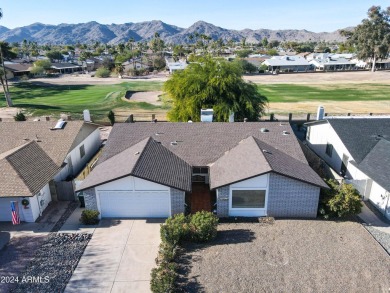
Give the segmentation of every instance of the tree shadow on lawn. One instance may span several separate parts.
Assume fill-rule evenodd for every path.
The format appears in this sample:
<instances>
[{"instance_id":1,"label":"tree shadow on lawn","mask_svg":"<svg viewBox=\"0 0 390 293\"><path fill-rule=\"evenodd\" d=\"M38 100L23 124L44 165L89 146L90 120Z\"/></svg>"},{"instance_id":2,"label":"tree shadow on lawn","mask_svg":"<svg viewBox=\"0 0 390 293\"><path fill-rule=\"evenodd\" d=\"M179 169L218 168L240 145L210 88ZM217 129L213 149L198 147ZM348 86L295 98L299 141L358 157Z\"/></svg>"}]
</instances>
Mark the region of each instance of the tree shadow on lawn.
<instances>
[{"instance_id":1,"label":"tree shadow on lawn","mask_svg":"<svg viewBox=\"0 0 390 293\"><path fill-rule=\"evenodd\" d=\"M178 287L181 292L205 292L204 287L199 283L198 278L200 276L193 276L189 280L189 276L194 263L202 261L202 250L212 246L223 245L232 245L242 243L253 242L256 238L254 232L249 229L234 229L230 230L218 231L217 237L209 243L196 243L188 242L184 243L180 252L180 256L177 262L179 267L178 270Z\"/></svg>"}]
</instances>

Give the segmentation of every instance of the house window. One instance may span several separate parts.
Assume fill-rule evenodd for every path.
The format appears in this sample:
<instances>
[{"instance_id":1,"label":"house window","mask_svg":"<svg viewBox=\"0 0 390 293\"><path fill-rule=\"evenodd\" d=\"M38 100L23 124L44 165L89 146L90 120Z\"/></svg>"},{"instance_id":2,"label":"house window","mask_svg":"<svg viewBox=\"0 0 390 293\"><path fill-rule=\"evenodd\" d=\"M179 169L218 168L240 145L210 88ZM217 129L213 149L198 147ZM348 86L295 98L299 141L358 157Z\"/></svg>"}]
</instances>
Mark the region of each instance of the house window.
<instances>
[{"instance_id":1,"label":"house window","mask_svg":"<svg viewBox=\"0 0 390 293\"><path fill-rule=\"evenodd\" d=\"M193 167L193 174L208 174L208 168L206 167Z\"/></svg>"},{"instance_id":2,"label":"house window","mask_svg":"<svg viewBox=\"0 0 390 293\"><path fill-rule=\"evenodd\" d=\"M333 149L333 145L329 143L327 143L326 148L326 154L330 157L332 157Z\"/></svg>"},{"instance_id":3,"label":"house window","mask_svg":"<svg viewBox=\"0 0 390 293\"><path fill-rule=\"evenodd\" d=\"M83 144L82 147L81 145L79 149L80 153L80 158L83 158L85 155L85 148Z\"/></svg>"},{"instance_id":4,"label":"house window","mask_svg":"<svg viewBox=\"0 0 390 293\"><path fill-rule=\"evenodd\" d=\"M237 209L246 208L251 209L264 208L265 206L265 201L266 191L264 190L232 190L232 208L239 208Z\"/></svg>"}]
</instances>

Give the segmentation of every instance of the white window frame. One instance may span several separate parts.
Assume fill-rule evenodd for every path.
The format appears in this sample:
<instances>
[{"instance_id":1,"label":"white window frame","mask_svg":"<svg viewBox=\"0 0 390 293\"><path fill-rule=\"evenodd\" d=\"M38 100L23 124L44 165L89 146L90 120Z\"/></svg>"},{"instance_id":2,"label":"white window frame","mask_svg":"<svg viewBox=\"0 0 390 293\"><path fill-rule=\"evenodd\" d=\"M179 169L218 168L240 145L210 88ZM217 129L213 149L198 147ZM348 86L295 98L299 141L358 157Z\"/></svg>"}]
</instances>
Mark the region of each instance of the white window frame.
<instances>
[{"instance_id":1,"label":"white window frame","mask_svg":"<svg viewBox=\"0 0 390 293\"><path fill-rule=\"evenodd\" d=\"M267 215L268 199L268 185L267 183L267 187L231 187L229 193L229 216L236 216L235 212L237 212L240 214L245 214L245 216L259 216L259 214L263 214L265 216ZM233 208L232 205L232 194L234 190L264 190L265 192L265 203L264 208ZM268 179L269 181L269 176Z\"/></svg>"}]
</instances>

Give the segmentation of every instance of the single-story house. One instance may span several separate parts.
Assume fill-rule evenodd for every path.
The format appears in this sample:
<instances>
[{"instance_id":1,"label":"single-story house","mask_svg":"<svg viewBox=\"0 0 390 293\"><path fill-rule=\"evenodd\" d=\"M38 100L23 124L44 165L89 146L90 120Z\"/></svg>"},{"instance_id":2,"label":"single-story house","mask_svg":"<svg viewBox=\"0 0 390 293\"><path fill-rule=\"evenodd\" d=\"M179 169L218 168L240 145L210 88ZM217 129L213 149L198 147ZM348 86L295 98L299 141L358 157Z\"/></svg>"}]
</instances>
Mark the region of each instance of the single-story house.
<instances>
[{"instance_id":1,"label":"single-story house","mask_svg":"<svg viewBox=\"0 0 390 293\"><path fill-rule=\"evenodd\" d=\"M166 217L187 211L195 212L201 210L211 211L215 209L218 217L241 216L313 217L317 215L320 188L328 188L323 180L311 169L289 124L268 122L244 123L116 123L113 128L97 165L77 189L84 194L86 207L99 211L101 217Z\"/></svg>"},{"instance_id":2,"label":"single-story house","mask_svg":"<svg viewBox=\"0 0 390 293\"><path fill-rule=\"evenodd\" d=\"M310 148L338 173L345 177L348 182L352 183L362 196L364 200L368 200L374 204L389 220L390 218L390 118L348 118L330 119L306 123L307 127L307 135L306 140Z\"/></svg>"},{"instance_id":3,"label":"single-story house","mask_svg":"<svg viewBox=\"0 0 390 293\"><path fill-rule=\"evenodd\" d=\"M268 71L275 72L305 72L312 71L313 69L313 65L312 65L304 58L300 56L275 56L270 59L266 60L262 63L268 66Z\"/></svg>"},{"instance_id":4,"label":"single-story house","mask_svg":"<svg viewBox=\"0 0 390 293\"><path fill-rule=\"evenodd\" d=\"M390 68L390 58L386 58L388 59L380 59L376 61L375 66L375 70L389 70ZM356 65L358 68L365 69L371 69L373 64L372 60L362 61L364 60L359 60L355 59Z\"/></svg>"},{"instance_id":5,"label":"single-story house","mask_svg":"<svg viewBox=\"0 0 390 293\"><path fill-rule=\"evenodd\" d=\"M322 54L318 54L315 58L308 62L313 65L317 71L336 71L355 70L356 68L356 62L348 60L348 59L341 57L336 58L335 56L331 54L324 53Z\"/></svg>"},{"instance_id":6,"label":"single-story house","mask_svg":"<svg viewBox=\"0 0 390 293\"><path fill-rule=\"evenodd\" d=\"M11 221L11 211L10 206L11 200L18 203L20 220L33 223L42 213L52 200L65 200L63 192L64 187L67 192L66 196L74 196L72 181L65 181L72 178L80 172L84 166L99 148L101 144L99 127L97 125L80 121L48 121L0 122L0 221Z\"/></svg>"},{"instance_id":7,"label":"single-story house","mask_svg":"<svg viewBox=\"0 0 390 293\"><path fill-rule=\"evenodd\" d=\"M65 63L52 63L51 70L52 71L56 73L64 74L68 74L76 72L83 71L82 66L76 64L64 62Z\"/></svg>"},{"instance_id":8,"label":"single-story house","mask_svg":"<svg viewBox=\"0 0 390 293\"><path fill-rule=\"evenodd\" d=\"M30 71L30 70L33 65L29 63L20 63L4 62L5 72L6 70L7 78L10 79L15 77L19 77L25 75L29 75Z\"/></svg>"},{"instance_id":9,"label":"single-story house","mask_svg":"<svg viewBox=\"0 0 390 293\"><path fill-rule=\"evenodd\" d=\"M184 70L188 65L186 61L184 60L180 60L176 62L166 58L166 65L168 69L170 74L174 73L176 71L180 70Z\"/></svg>"}]
</instances>

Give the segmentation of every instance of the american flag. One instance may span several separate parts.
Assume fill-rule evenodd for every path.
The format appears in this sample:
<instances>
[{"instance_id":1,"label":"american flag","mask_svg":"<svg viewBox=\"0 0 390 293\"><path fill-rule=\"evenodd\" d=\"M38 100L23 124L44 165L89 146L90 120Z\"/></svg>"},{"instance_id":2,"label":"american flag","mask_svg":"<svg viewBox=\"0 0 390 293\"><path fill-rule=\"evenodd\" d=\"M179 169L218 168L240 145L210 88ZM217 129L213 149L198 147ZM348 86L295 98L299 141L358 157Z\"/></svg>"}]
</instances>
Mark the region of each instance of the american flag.
<instances>
[{"instance_id":1,"label":"american flag","mask_svg":"<svg viewBox=\"0 0 390 293\"><path fill-rule=\"evenodd\" d=\"M20 224L19 211L18 207L18 203L13 201L11 203L12 222L14 226L15 225Z\"/></svg>"}]
</instances>

